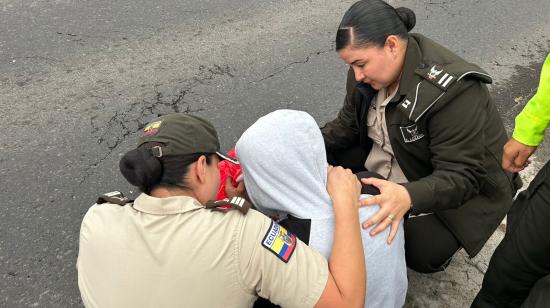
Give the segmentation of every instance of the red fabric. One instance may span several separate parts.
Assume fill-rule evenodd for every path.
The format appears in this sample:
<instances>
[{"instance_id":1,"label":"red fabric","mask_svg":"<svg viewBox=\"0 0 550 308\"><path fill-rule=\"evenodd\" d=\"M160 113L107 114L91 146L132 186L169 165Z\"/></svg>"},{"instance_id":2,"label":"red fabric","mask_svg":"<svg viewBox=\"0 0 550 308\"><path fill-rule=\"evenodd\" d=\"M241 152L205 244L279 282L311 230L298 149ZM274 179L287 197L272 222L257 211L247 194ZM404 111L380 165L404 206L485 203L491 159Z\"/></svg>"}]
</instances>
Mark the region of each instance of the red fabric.
<instances>
[{"instance_id":1,"label":"red fabric","mask_svg":"<svg viewBox=\"0 0 550 308\"><path fill-rule=\"evenodd\" d=\"M218 192L217 199L220 200L227 198L225 191L226 183L228 177L232 178L231 179L231 183L235 188L238 184L236 180L242 173L242 170L240 166L232 163L226 160L224 160L219 163L220 181L220 186ZM225 155L227 155L237 160L235 148L233 148Z\"/></svg>"}]
</instances>

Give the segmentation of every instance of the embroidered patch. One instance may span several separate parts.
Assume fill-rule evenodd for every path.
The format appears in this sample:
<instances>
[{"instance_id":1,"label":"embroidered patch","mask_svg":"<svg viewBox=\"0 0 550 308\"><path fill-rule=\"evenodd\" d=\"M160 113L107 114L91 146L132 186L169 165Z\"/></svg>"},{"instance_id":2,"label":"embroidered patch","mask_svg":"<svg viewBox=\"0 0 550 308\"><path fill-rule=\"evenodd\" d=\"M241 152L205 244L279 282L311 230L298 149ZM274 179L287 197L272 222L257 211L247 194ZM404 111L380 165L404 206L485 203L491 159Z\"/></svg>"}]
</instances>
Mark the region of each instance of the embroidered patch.
<instances>
[{"instance_id":1,"label":"embroidered patch","mask_svg":"<svg viewBox=\"0 0 550 308\"><path fill-rule=\"evenodd\" d=\"M439 76L442 72L444 70L440 69L438 71L438 67L435 65L431 67L429 72L427 73L427 77L429 80L433 80Z\"/></svg>"},{"instance_id":2,"label":"embroidered patch","mask_svg":"<svg viewBox=\"0 0 550 308\"><path fill-rule=\"evenodd\" d=\"M271 225L263 239L262 246L264 247L276 255L280 259L286 263L288 262L292 255L295 249L297 244L297 240L296 236L281 226L274 222L272 222Z\"/></svg>"},{"instance_id":3,"label":"embroidered patch","mask_svg":"<svg viewBox=\"0 0 550 308\"><path fill-rule=\"evenodd\" d=\"M145 136L152 135L157 133L162 121L156 121L147 125L143 130L143 136Z\"/></svg>"},{"instance_id":4,"label":"embroidered patch","mask_svg":"<svg viewBox=\"0 0 550 308\"><path fill-rule=\"evenodd\" d=\"M407 143L413 142L423 138L424 134L418 131L418 128L416 124L411 125L403 127L400 127L404 141Z\"/></svg>"}]
</instances>

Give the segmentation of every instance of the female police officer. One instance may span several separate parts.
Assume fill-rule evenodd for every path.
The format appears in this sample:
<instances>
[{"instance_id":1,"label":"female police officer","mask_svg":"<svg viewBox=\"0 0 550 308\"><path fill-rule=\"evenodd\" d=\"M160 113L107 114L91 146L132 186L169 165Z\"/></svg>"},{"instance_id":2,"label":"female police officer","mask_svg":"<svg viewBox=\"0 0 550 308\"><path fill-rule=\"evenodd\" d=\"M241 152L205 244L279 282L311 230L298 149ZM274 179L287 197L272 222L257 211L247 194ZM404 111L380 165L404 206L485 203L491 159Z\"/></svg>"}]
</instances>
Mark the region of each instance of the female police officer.
<instances>
[{"instance_id":1,"label":"female police officer","mask_svg":"<svg viewBox=\"0 0 550 308\"><path fill-rule=\"evenodd\" d=\"M368 179L365 183L377 186L383 193L366 200L365 204L381 204L381 209L364 223L364 227L377 225L370 234L374 235L390 226L389 243L395 235L399 222L409 211L411 215L405 222L405 240L407 263L410 268L422 272L442 271L458 249L463 246L471 257L477 254L508 211L516 188L511 174L503 172L500 167L503 146L507 138L502 122L485 85L492 79L477 66L467 62L440 45L422 35L407 33L415 26L415 15L409 8L395 8L380 0L363 0L355 3L345 14L337 32L336 49L341 59L351 66L347 77L347 93L344 104L336 119L326 124L322 129L330 161L350 167L356 165L386 176L388 180Z\"/></svg>"},{"instance_id":2,"label":"female police officer","mask_svg":"<svg viewBox=\"0 0 550 308\"><path fill-rule=\"evenodd\" d=\"M115 194L104 195L85 215L81 229L78 262L78 282L84 304L88 307L250 307L259 294L284 307L361 307L364 299L365 274L357 208L360 184L351 172L340 167L330 168L327 187L336 213L336 233L330 263L280 226L258 212L246 209L243 199L234 199L231 203L237 210L217 209L217 202L207 202L216 198L219 183L218 158L219 143L216 132L210 123L198 117L184 114L172 114L159 118L145 127L137 148L125 154L120 163L121 172L130 183L144 192L132 203Z\"/></svg>"}]
</instances>

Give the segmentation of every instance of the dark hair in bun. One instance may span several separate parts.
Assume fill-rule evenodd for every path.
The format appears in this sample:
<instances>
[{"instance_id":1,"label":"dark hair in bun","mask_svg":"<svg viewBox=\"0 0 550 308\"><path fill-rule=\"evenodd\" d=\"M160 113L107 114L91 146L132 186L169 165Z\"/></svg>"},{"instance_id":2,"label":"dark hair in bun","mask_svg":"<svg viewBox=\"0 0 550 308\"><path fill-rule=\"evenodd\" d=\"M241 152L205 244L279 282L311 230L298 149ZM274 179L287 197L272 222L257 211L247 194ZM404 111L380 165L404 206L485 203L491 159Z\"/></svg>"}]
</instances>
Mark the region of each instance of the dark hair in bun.
<instances>
[{"instance_id":1,"label":"dark hair in bun","mask_svg":"<svg viewBox=\"0 0 550 308\"><path fill-rule=\"evenodd\" d=\"M336 52L351 45L358 47L365 47L373 45L378 46L383 46L388 36L392 35L396 35L404 39L408 39L408 32L414 28L416 22L416 18L414 12L408 8L402 7L396 9L384 1L380 0L360 0L352 5L345 14L339 26L336 37Z\"/></svg>"},{"instance_id":2,"label":"dark hair in bun","mask_svg":"<svg viewBox=\"0 0 550 308\"><path fill-rule=\"evenodd\" d=\"M400 7L395 9L396 12L401 20L404 24L407 30L407 31L411 31L414 27L416 23L416 16L414 12L410 9L405 7Z\"/></svg>"},{"instance_id":3,"label":"dark hair in bun","mask_svg":"<svg viewBox=\"0 0 550 308\"><path fill-rule=\"evenodd\" d=\"M159 186L170 187L176 186L185 189L189 189L186 177L190 165L198 160L201 155L205 155L207 164L212 162L211 156L216 154L206 153L196 153L191 155L181 156L170 156L159 158L155 157L151 152L151 148L162 144L154 142L150 142L141 145L141 146L126 153L121 159L119 163L119 167L122 174L129 183L139 188L140 191L148 193L154 188Z\"/></svg>"},{"instance_id":4,"label":"dark hair in bun","mask_svg":"<svg viewBox=\"0 0 550 308\"><path fill-rule=\"evenodd\" d=\"M119 167L122 174L129 183L137 187L142 191L147 192L160 181L163 169L161 162L155 157L151 153L150 149L142 146L127 152L121 159L119 163Z\"/></svg>"}]
</instances>

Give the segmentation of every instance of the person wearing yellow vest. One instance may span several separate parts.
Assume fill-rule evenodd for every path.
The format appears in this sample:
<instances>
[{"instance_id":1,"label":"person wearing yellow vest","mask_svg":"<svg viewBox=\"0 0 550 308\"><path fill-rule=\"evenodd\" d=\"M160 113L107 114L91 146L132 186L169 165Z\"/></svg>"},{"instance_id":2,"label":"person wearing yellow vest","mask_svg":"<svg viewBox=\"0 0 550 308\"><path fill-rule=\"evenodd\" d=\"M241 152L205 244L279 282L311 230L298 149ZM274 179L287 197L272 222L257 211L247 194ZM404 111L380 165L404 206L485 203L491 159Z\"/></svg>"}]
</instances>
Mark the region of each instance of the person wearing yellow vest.
<instances>
[{"instance_id":1,"label":"person wearing yellow vest","mask_svg":"<svg viewBox=\"0 0 550 308\"><path fill-rule=\"evenodd\" d=\"M508 223L505 237L496 249L491 259L480 290L471 307L548 307L550 300L550 162L547 162L538 173L525 191L521 192L517 197L508 216ZM538 90L515 120L515 128L511 139L505 144L502 162L502 167L512 172L522 171L529 163L529 158L543 141L545 129L550 125L550 53L543 64Z\"/></svg>"}]
</instances>

